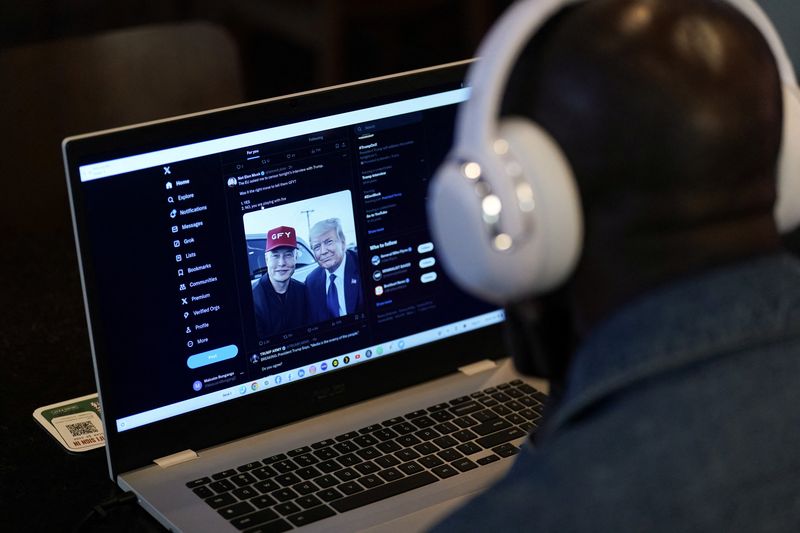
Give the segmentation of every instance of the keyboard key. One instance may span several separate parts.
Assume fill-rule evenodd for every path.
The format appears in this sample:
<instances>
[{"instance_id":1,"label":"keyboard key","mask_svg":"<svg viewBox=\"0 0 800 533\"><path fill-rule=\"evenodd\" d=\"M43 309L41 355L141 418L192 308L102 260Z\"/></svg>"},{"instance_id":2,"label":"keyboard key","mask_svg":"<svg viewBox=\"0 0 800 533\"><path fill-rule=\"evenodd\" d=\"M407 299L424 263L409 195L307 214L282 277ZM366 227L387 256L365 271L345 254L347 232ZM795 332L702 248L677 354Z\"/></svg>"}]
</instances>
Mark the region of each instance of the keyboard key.
<instances>
[{"instance_id":1,"label":"keyboard key","mask_svg":"<svg viewBox=\"0 0 800 533\"><path fill-rule=\"evenodd\" d=\"M257 490L262 493L266 493L271 492L280 488L280 487L274 480L270 479L269 480L265 480L254 484L253 487Z\"/></svg>"},{"instance_id":2,"label":"keyboard key","mask_svg":"<svg viewBox=\"0 0 800 533\"><path fill-rule=\"evenodd\" d=\"M432 469L445 463L440 458L435 455L430 455L419 459L418 462L427 468Z\"/></svg>"},{"instance_id":3,"label":"keyboard key","mask_svg":"<svg viewBox=\"0 0 800 533\"><path fill-rule=\"evenodd\" d=\"M232 505L218 509L218 513L228 520L230 520L237 517L251 512L255 510L253 506L247 502L239 502Z\"/></svg>"},{"instance_id":4,"label":"keyboard key","mask_svg":"<svg viewBox=\"0 0 800 533\"><path fill-rule=\"evenodd\" d=\"M509 396L502 392L499 392L491 396L492 398L501 403L504 403L511 400Z\"/></svg>"},{"instance_id":5,"label":"keyboard key","mask_svg":"<svg viewBox=\"0 0 800 533\"><path fill-rule=\"evenodd\" d=\"M398 434L403 435L417 431L417 427L407 422L402 422L392 427L392 429L398 433Z\"/></svg>"},{"instance_id":6,"label":"keyboard key","mask_svg":"<svg viewBox=\"0 0 800 533\"><path fill-rule=\"evenodd\" d=\"M452 422L456 425L462 428L467 428L478 424L479 423L469 416L465 416L456 419Z\"/></svg>"},{"instance_id":7,"label":"keyboard key","mask_svg":"<svg viewBox=\"0 0 800 533\"><path fill-rule=\"evenodd\" d=\"M450 436L444 436L433 440L436 445L443 449L450 448L454 447L460 443L454 439Z\"/></svg>"},{"instance_id":8,"label":"keyboard key","mask_svg":"<svg viewBox=\"0 0 800 533\"><path fill-rule=\"evenodd\" d=\"M524 384L524 382L523 381L519 379L516 379L512 381L511 380L510 385L515 386L519 386Z\"/></svg>"},{"instance_id":9,"label":"keyboard key","mask_svg":"<svg viewBox=\"0 0 800 533\"><path fill-rule=\"evenodd\" d=\"M530 397L525 396L518 399L517 401L522 404L528 407L533 407L540 404L539 403L539 402L534 399Z\"/></svg>"},{"instance_id":10,"label":"keyboard key","mask_svg":"<svg viewBox=\"0 0 800 533\"><path fill-rule=\"evenodd\" d=\"M256 478L248 473L242 473L231 477L229 480L236 484L239 487L250 485L256 482Z\"/></svg>"},{"instance_id":11,"label":"keyboard key","mask_svg":"<svg viewBox=\"0 0 800 533\"><path fill-rule=\"evenodd\" d=\"M511 424L505 420L501 418L497 418L480 424L472 427L471 430L479 435L483 436L505 429L510 428Z\"/></svg>"},{"instance_id":12,"label":"keyboard key","mask_svg":"<svg viewBox=\"0 0 800 533\"><path fill-rule=\"evenodd\" d=\"M230 492L239 499L242 500L247 500L254 497L258 496L258 491L251 487L243 487L235 489Z\"/></svg>"},{"instance_id":13,"label":"keyboard key","mask_svg":"<svg viewBox=\"0 0 800 533\"><path fill-rule=\"evenodd\" d=\"M440 403L428 408L428 412L432 414L432 413L444 410L448 408L450 404L446 403Z\"/></svg>"},{"instance_id":14,"label":"keyboard key","mask_svg":"<svg viewBox=\"0 0 800 533\"><path fill-rule=\"evenodd\" d=\"M465 455L470 455L484 451L481 447L476 444L472 442L467 442L456 447L456 449Z\"/></svg>"},{"instance_id":15,"label":"keyboard key","mask_svg":"<svg viewBox=\"0 0 800 533\"><path fill-rule=\"evenodd\" d=\"M477 460L478 465L484 465L491 464L491 463L499 461L500 459L497 455L491 454L493 455L486 456Z\"/></svg>"},{"instance_id":16,"label":"keyboard key","mask_svg":"<svg viewBox=\"0 0 800 533\"><path fill-rule=\"evenodd\" d=\"M213 482L208 486L212 489L218 494L232 490L237 487L233 483L226 479L223 479L218 481Z\"/></svg>"},{"instance_id":17,"label":"keyboard key","mask_svg":"<svg viewBox=\"0 0 800 533\"><path fill-rule=\"evenodd\" d=\"M236 502L236 499L229 493L225 493L205 499L205 502L210 506L215 509L220 508L226 505L232 504Z\"/></svg>"},{"instance_id":18,"label":"keyboard key","mask_svg":"<svg viewBox=\"0 0 800 533\"><path fill-rule=\"evenodd\" d=\"M490 420L500 417L494 409L486 409L472 414L472 417L479 422L486 422ZM508 410L509 414L512 411ZM500 405L496 407L501 407Z\"/></svg>"},{"instance_id":19,"label":"keyboard key","mask_svg":"<svg viewBox=\"0 0 800 533\"><path fill-rule=\"evenodd\" d=\"M318 492L317 495L319 498L326 502L330 502L337 499L344 497L339 491L334 488L329 488Z\"/></svg>"},{"instance_id":20,"label":"keyboard key","mask_svg":"<svg viewBox=\"0 0 800 533\"><path fill-rule=\"evenodd\" d=\"M378 465L383 468L388 468L400 464L400 460L395 457L391 455L387 455L382 457L377 458L374 462Z\"/></svg>"},{"instance_id":21,"label":"keyboard key","mask_svg":"<svg viewBox=\"0 0 800 533\"><path fill-rule=\"evenodd\" d=\"M264 480L276 475L276 471L268 466L263 466L254 470L250 471L250 474L260 480Z\"/></svg>"},{"instance_id":22,"label":"keyboard key","mask_svg":"<svg viewBox=\"0 0 800 533\"><path fill-rule=\"evenodd\" d=\"M501 390L505 390L511 387L513 385L510 383L503 383L497 386L497 388Z\"/></svg>"},{"instance_id":23,"label":"keyboard key","mask_svg":"<svg viewBox=\"0 0 800 533\"><path fill-rule=\"evenodd\" d=\"M407 434L397 438L395 441L403 447L409 447L413 446L422 442L419 438L413 435Z\"/></svg>"},{"instance_id":24,"label":"keyboard key","mask_svg":"<svg viewBox=\"0 0 800 533\"><path fill-rule=\"evenodd\" d=\"M303 495L308 495L320 489L312 482L308 481L304 481L295 485L292 487L298 494Z\"/></svg>"},{"instance_id":25,"label":"keyboard key","mask_svg":"<svg viewBox=\"0 0 800 533\"><path fill-rule=\"evenodd\" d=\"M299 496L290 488L285 488L277 490L271 493L271 496L280 502L285 502L293 499Z\"/></svg>"},{"instance_id":26,"label":"keyboard key","mask_svg":"<svg viewBox=\"0 0 800 533\"><path fill-rule=\"evenodd\" d=\"M325 518L336 515L334 511L325 505L320 505L320 506L302 511L293 515L289 515L287 518L290 522L298 528Z\"/></svg>"},{"instance_id":27,"label":"keyboard key","mask_svg":"<svg viewBox=\"0 0 800 533\"><path fill-rule=\"evenodd\" d=\"M309 466L311 467L301 468L295 472L298 476L304 480L312 479L321 475L321 472L313 466Z\"/></svg>"},{"instance_id":28,"label":"keyboard key","mask_svg":"<svg viewBox=\"0 0 800 533\"><path fill-rule=\"evenodd\" d=\"M385 483L383 479L375 475L370 474L362 477L357 481L367 489L370 489L376 487Z\"/></svg>"},{"instance_id":29,"label":"keyboard key","mask_svg":"<svg viewBox=\"0 0 800 533\"><path fill-rule=\"evenodd\" d=\"M453 448L451 449L446 449L439 452L436 455L446 462L450 462L459 459L464 456L457 450Z\"/></svg>"},{"instance_id":30,"label":"keyboard key","mask_svg":"<svg viewBox=\"0 0 800 533\"><path fill-rule=\"evenodd\" d=\"M428 428L438 423L435 420L427 416L421 416L411 420L411 424L415 425L417 428L421 429Z\"/></svg>"},{"instance_id":31,"label":"keyboard key","mask_svg":"<svg viewBox=\"0 0 800 533\"><path fill-rule=\"evenodd\" d=\"M458 405L467 402L471 401L471 398L468 396L463 396L458 398L457 398L450 401L450 405Z\"/></svg>"},{"instance_id":32,"label":"keyboard key","mask_svg":"<svg viewBox=\"0 0 800 533\"><path fill-rule=\"evenodd\" d=\"M392 430L387 428L383 428L373 433L372 436L383 442L395 438L399 435Z\"/></svg>"},{"instance_id":33,"label":"keyboard key","mask_svg":"<svg viewBox=\"0 0 800 533\"><path fill-rule=\"evenodd\" d=\"M480 400L484 407L493 407L499 405L500 405L498 401L491 397L485 397Z\"/></svg>"},{"instance_id":34,"label":"keyboard key","mask_svg":"<svg viewBox=\"0 0 800 533\"><path fill-rule=\"evenodd\" d=\"M220 480L237 474L238 472L234 469L229 469L218 473L216 473L211 476L213 480Z\"/></svg>"},{"instance_id":35,"label":"keyboard key","mask_svg":"<svg viewBox=\"0 0 800 533\"><path fill-rule=\"evenodd\" d=\"M252 470L253 470L262 466L262 463L259 461L254 461L240 466L236 469L240 472L246 472Z\"/></svg>"},{"instance_id":36,"label":"keyboard key","mask_svg":"<svg viewBox=\"0 0 800 533\"><path fill-rule=\"evenodd\" d=\"M478 467L474 462L466 458L462 458L452 462L451 465L460 471L465 472L474 469Z\"/></svg>"},{"instance_id":37,"label":"keyboard key","mask_svg":"<svg viewBox=\"0 0 800 533\"><path fill-rule=\"evenodd\" d=\"M276 476L275 481L281 485L281 486L286 487L292 485L301 481L299 477L293 473L286 473L288 474L283 474Z\"/></svg>"},{"instance_id":38,"label":"keyboard key","mask_svg":"<svg viewBox=\"0 0 800 533\"><path fill-rule=\"evenodd\" d=\"M503 392L509 396L514 399L517 399L525 395L524 394L523 392L513 388L510 388Z\"/></svg>"},{"instance_id":39,"label":"keyboard key","mask_svg":"<svg viewBox=\"0 0 800 533\"><path fill-rule=\"evenodd\" d=\"M346 467L354 465L364 461L356 455L351 453L352 454L347 454L340 457L337 460L340 464Z\"/></svg>"},{"instance_id":40,"label":"keyboard key","mask_svg":"<svg viewBox=\"0 0 800 533\"><path fill-rule=\"evenodd\" d=\"M352 481L341 484L337 487L339 491L346 495L351 495L355 494L364 490L362 486L353 481Z\"/></svg>"},{"instance_id":41,"label":"keyboard key","mask_svg":"<svg viewBox=\"0 0 800 533\"><path fill-rule=\"evenodd\" d=\"M478 437L477 435L471 431L467 429L461 430L454 433L450 436L462 443L470 441Z\"/></svg>"},{"instance_id":42,"label":"keyboard key","mask_svg":"<svg viewBox=\"0 0 800 533\"><path fill-rule=\"evenodd\" d=\"M526 394L533 394L537 392L538 392L535 388L528 384L523 383L523 384L518 386L517 389Z\"/></svg>"},{"instance_id":43,"label":"keyboard key","mask_svg":"<svg viewBox=\"0 0 800 533\"><path fill-rule=\"evenodd\" d=\"M504 405L510 409L515 412L517 412L523 409L524 407L521 403L515 400L511 400L511 401L505 403Z\"/></svg>"},{"instance_id":44,"label":"keyboard key","mask_svg":"<svg viewBox=\"0 0 800 533\"><path fill-rule=\"evenodd\" d=\"M376 448L372 447L368 447L363 449L355 453L364 460L370 460L378 457L382 455Z\"/></svg>"},{"instance_id":45,"label":"keyboard key","mask_svg":"<svg viewBox=\"0 0 800 533\"><path fill-rule=\"evenodd\" d=\"M374 446L374 445L378 444L378 440L370 435L362 435L353 439L353 442L362 447Z\"/></svg>"},{"instance_id":46,"label":"keyboard key","mask_svg":"<svg viewBox=\"0 0 800 533\"><path fill-rule=\"evenodd\" d=\"M413 475L423 471L423 468L415 461L409 461L398 466L397 468L406 475Z\"/></svg>"},{"instance_id":47,"label":"keyboard key","mask_svg":"<svg viewBox=\"0 0 800 533\"><path fill-rule=\"evenodd\" d=\"M326 439L313 444L312 443L311 448L314 450L319 450L319 449L331 446L335 444L335 440L331 439Z\"/></svg>"},{"instance_id":48,"label":"keyboard key","mask_svg":"<svg viewBox=\"0 0 800 533\"><path fill-rule=\"evenodd\" d=\"M277 512L285 516L291 514L298 512L302 509L293 502L285 502L275 506L273 509Z\"/></svg>"},{"instance_id":49,"label":"keyboard key","mask_svg":"<svg viewBox=\"0 0 800 533\"><path fill-rule=\"evenodd\" d=\"M295 470L299 467L290 459L286 459L281 461L276 462L271 465L278 473L287 473Z\"/></svg>"},{"instance_id":50,"label":"keyboard key","mask_svg":"<svg viewBox=\"0 0 800 533\"><path fill-rule=\"evenodd\" d=\"M305 495L294 501L304 509L309 509L318 505L322 503L318 498L314 496L309 494L310 495Z\"/></svg>"},{"instance_id":51,"label":"keyboard key","mask_svg":"<svg viewBox=\"0 0 800 533\"><path fill-rule=\"evenodd\" d=\"M280 518L278 514L269 509L263 509L254 513L231 520L232 525L238 529L242 530L275 520Z\"/></svg>"},{"instance_id":52,"label":"keyboard key","mask_svg":"<svg viewBox=\"0 0 800 533\"><path fill-rule=\"evenodd\" d=\"M438 422L445 422L453 419L456 416L446 410L437 411L430 414L431 418Z\"/></svg>"},{"instance_id":53,"label":"keyboard key","mask_svg":"<svg viewBox=\"0 0 800 533\"><path fill-rule=\"evenodd\" d=\"M443 434L448 434L459 430L459 427L454 424L450 422L444 422L433 427L433 429Z\"/></svg>"},{"instance_id":54,"label":"keyboard key","mask_svg":"<svg viewBox=\"0 0 800 533\"><path fill-rule=\"evenodd\" d=\"M305 454L310 452L311 448L307 446L297 448L288 452L288 457L293 457Z\"/></svg>"},{"instance_id":55,"label":"keyboard key","mask_svg":"<svg viewBox=\"0 0 800 533\"><path fill-rule=\"evenodd\" d=\"M385 427L392 426L396 424L400 423L404 421L404 417L401 416L397 417L391 418L382 422L382 425Z\"/></svg>"},{"instance_id":56,"label":"keyboard key","mask_svg":"<svg viewBox=\"0 0 800 533\"><path fill-rule=\"evenodd\" d=\"M509 414L506 418L509 422L515 425L518 425L526 423L528 421L523 417L516 413Z\"/></svg>"},{"instance_id":57,"label":"keyboard key","mask_svg":"<svg viewBox=\"0 0 800 533\"><path fill-rule=\"evenodd\" d=\"M202 477L204 478L197 479L186 483L186 486L191 489L207 484L211 482L211 478L209 477Z\"/></svg>"},{"instance_id":58,"label":"keyboard key","mask_svg":"<svg viewBox=\"0 0 800 533\"><path fill-rule=\"evenodd\" d=\"M434 473L441 478L444 479L451 477L460 473L455 469L447 465L443 465L432 469L433 473Z\"/></svg>"},{"instance_id":59,"label":"keyboard key","mask_svg":"<svg viewBox=\"0 0 800 533\"><path fill-rule=\"evenodd\" d=\"M357 472L350 468L346 468L337 472L333 475L343 482L352 481L359 477Z\"/></svg>"},{"instance_id":60,"label":"keyboard key","mask_svg":"<svg viewBox=\"0 0 800 533\"><path fill-rule=\"evenodd\" d=\"M322 488L327 488L332 487L340 483L338 479L331 475L327 474L313 480L315 483Z\"/></svg>"},{"instance_id":61,"label":"keyboard key","mask_svg":"<svg viewBox=\"0 0 800 533\"><path fill-rule=\"evenodd\" d=\"M427 428L429 429L424 429L417 431L414 435L420 439L424 441L431 440L441 436L440 434L431 428Z\"/></svg>"},{"instance_id":62,"label":"keyboard key","mask_svg":"<svg viewBox=\"0 0 800 533\"><path fill-rule=\"evenodd\" d=\"M316 457L323 461L337 457L340 454L332 447L326 447L313 452Z\"/></svg>"},{"instance_id":63,"label":"keyboard key","mask_svg":"<svg viewBox=\"0 0 800 533\"><path fill-rule=\"evenodd\" d=\"M371 433L379 429L381 429L381 424L373 424L368 426L367 426L357 431L361 434L366 434Z\"/></svg>"},{"instance_id":64,"label":"keyboard key","mask_svg":"<svg viewBox=\"0 0 800 533\"><path fill-rule=\"evenodd\" d=\"M199 497L204 499L211 497L215 494L213 490L207 486L203 485L193 488L192 491Z\"/></svg>"},{"instance_id":65,"label":"keyboard key","mask_svg":"<svg viewBox=\"0 0 800 533\"><path fill-rule=\"evenodd\" d=\"M380 442L376 447L378 449L384 453L389 454L387 453L392 453L403 448L396 442L392 441Z\"/></svg>"},{"instance_id":66,"label":"keyboard key","mask_svg":"<svg viewBox=\"0 0 800 533\"><path fill-rule=\"evenodd\" d=\"M324 461L315 466L324 473L331 473L342 468L342 465L335 460L331 459L331 460Z\"/></svg>"},{"instance_id":67,"label":"keyboard key","mask_svg":"<svg viewBox=\"0 0 800 533\"><path fill-rule=\"evenodd\" d=\"M282 454L277 454L266 458L261 461L266 465L267 464L271 464L280 461L284 460L287 458L286 454L280 453Z\"/></svg>"},{"instance_id":68,"label":"keyboard key","mask_svg":"<svg viewBox=\"0 0 800 533\"><path fill-rule=\"evenodd\" d=\"M306 467L318 463L320 459L309 453L307 454L301 455L294 458L295 463L300 467Z\"/></svg>"},{"instance_id":69,"label":"keyboard key","mask_svg":"<svg viewBox=\"0 0 800 533\"><path fill-rule=\"evenodd\" d=\"M498 391L497 390L495 387L490 387L485 389L482 391L486 394L492 394Z\"/></svg>"},{"instance_id":70,"label":"keyboard key","mask_svg":"<svg viewBox=\"0 0 800 533\"><path fill-rule=\"evenodd\" d=\"M336 437L335 439L337 442L341 442L349 440L360 435L356 432L349 432L344 434L343 434Z\"/></svg>"},{"instance_id":71,"label":"keyboard key","mask_svg":"<svg viewBox=\"0 0 800 533\"><path fill-rule=\"evenodd\" d=\"M422 455L429 455L438 451L440 448L433 443L429 442L425 442L420 444L412 448Z\"/></svg>"},{"instance_id":72,"label":"keyboard key","mask_svg":"<svg viewBox=\"0 0 800 533\"><path fill-rule=\"evenodd\" d=\"M256 507L260 509L264 508L269 507L278 503L270 495L263 494L250 499L249 502Z\"/></svg>"},{"instance_id":73,"label":"keyboard key","mask_svg":"<svg viewBox=\"0 0 800 533\"><path fill-rule=\"evenodd\" d=\"M353 466L359 473L363 475L372 474L380 470L380 469L373 461L369 461Z\"/></svg>"},{"instance_id":74,"label":"keyboard key","mask_svg":"<svg viewBox=\"0 0 800 533\"><path fill-rule=\"evenodd\" d=\"M385 484L369 490L340 499L331 503L331 506L339 512L343 512L376 502L426 485L436 481L436 477L428 472L422 472L422 473L404 478L394 482Z\"/></svg>"},{"instance_id":75,"label":"keyboard key","mask_svg":"<svg viewBox=\"0 0 800 533\"><path fill-rule=\"evenodd\" d=\"M280 533L291 530L292 528L291 524L282 519L279 519L274 521L259 525L253 528L246 530L245 533Z\"/></svg>"},{"instance_id":76,"label":"keyboard key","mask_svg":"<svg viewBox=\"0 0 800 533\"><path fill-rule=\"evenodd\" d=\"M403 477L403 474L396 468L392 467L384 470L378 473L381 478L388 482L392 482L397 480Z\"/></svg>"},{"instance_id":77,"label":"keyboard key","mask_svg":"<svg viewBox=\"0 0 800 533\"><path fill-rule=\"evenodd\" d=\"M511 427L509 428L487 436L477 439L476 443L485 448L493 448L496 446L526 435L526 433L520 429L515 427Z\"/></svg>"},{"instance_id":78,"label":"keyboard key","mask_svg":"<svg viewBox=\"0 0 800 533\"><path fill-rule=\"evenodd\" d=\"M460 417L483 409L483 407L478 401L472 400L467 402L459 404L450 408L450 412L457 417Z\"/></svg>"},{"instance_id":79,"label":"keyboard key","mask_svg":"<svg viewBox=\"0 0 800 533\"><path fill-rule=\"evenodd\" d=\"M340 453L343 454L351 453L355 451L359 448L356 444L350 441L342 442L334 445L334 449Z\"/></svg>"},{"instance_id":80,"label":"keyboard key","mask_svg":"<svg viewBox=\"0 0 800 533\"><path fill-rule=\"evenodd\" d=\"M409 448L398 451L395 455L399 460L404 462L419 458L421 454L412 448Z\"/></svg>"},{"instance_id":81,"label":"keyboard key","mask_svg":"<svg viewBox=\"0 0 800 533\"><path fill-rule=\"evenodd\" d=\"M491 450L500 457L509 457L517 454L520 451L517 447L510 443L505 444L501 445L494 448Z\"/></svg>"}]
</instances>

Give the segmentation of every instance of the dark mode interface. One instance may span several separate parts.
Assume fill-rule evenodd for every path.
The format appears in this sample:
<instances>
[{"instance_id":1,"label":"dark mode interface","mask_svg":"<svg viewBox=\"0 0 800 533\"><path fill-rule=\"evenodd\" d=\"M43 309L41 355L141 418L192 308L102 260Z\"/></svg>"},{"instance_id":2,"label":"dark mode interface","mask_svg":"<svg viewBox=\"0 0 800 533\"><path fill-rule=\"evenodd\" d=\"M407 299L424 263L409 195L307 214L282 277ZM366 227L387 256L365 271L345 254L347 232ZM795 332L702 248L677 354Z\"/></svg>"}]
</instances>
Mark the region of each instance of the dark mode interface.
<instances>
[{"instance_id":1,"label":"dark mode interface","mask_svg":"<svg viewBox=\"0 0 800 533\"><path fill-rule=\"evenodd\" d=\"M98 286L95 327L104 332L111 355L110 369L116 412L125 417L239 386L233 397L301 377L366 361L376 349L403 349L402 337L494 311L492 307L464 295L444 277L426 226L425 201L429 179L451 145L455 105L448 105L222 152L83 183L89 244ZM328 267L341 257L338 290L331 297ZM282 295L267 286L273 278L291 280L290 292ZM318 230L322 222L335 220L342 232ZM267 253L270 242L285 245Z\"/></svg>"}]
</instances>

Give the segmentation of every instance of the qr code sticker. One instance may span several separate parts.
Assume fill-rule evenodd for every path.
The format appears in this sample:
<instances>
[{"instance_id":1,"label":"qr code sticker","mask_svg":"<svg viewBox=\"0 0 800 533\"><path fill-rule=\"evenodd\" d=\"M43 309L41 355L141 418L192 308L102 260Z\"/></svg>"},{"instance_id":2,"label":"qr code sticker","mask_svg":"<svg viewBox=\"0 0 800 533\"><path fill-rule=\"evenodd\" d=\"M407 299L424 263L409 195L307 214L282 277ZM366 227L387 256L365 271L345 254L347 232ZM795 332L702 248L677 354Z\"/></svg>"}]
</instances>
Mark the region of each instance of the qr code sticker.
<instances>
[{"instance_id":1,"label":"qr code sticker","mask_svg":"<svg viewBox=\"0 0 800 533\"><path fill-rule=\"evenodd\" d=\"M76 414L54 418L51 422L63 439L68 448L74 451L80 451L103 446L105 442L104 434L102 430L102 424L96 413L90 411L87 411Z\"/></svg>"},{"instance_id":2,"label":"qr code sticker","mask_svg":"<svg viewBox=\"0 0 800 533\"><path fill-rule=\"evenodd\" d=\"M85 422L80 422L68 424L65 424L65 426L73 437L78 437L86 435L92 435L100 432L90 420Z\"/></svg>"}]
</instances>

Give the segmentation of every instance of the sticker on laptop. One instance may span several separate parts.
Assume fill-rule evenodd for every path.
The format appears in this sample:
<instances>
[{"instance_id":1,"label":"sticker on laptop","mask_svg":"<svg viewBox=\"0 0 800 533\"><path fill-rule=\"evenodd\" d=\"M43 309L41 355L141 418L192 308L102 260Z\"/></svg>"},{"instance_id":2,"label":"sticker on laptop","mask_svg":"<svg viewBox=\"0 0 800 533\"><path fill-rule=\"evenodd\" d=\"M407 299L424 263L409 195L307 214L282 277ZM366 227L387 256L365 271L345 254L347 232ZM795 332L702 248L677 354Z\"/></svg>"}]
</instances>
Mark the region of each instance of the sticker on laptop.
<instances>
[{"instance_id":1,"label":"sticker on laptop","mask_svg":"<svg viewBox=\"0 0 800 533\"><path fill-rule=\"evenodd\" d=\"M97 394L92 394L39 408L34 411L33 416L48 432L70 452L82 452L101 447L105 445L105 438L102 423L100 417L100 406Z\"/></svg>"}]
</instances>

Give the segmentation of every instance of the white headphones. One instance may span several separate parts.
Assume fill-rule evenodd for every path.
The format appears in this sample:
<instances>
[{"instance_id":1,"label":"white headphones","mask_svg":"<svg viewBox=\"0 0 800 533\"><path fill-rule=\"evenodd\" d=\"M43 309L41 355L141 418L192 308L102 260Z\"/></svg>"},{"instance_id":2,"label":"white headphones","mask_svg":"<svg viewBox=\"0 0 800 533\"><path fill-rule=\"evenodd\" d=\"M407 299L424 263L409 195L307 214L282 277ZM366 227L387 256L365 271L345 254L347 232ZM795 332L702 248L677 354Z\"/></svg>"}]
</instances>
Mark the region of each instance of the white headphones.
<instances>
[{"instance_id":1,"label":"white headphones","mask_svg":"<svg viewBox=\"0 0 800 533\"><path fill-rule=\"evenodd\" d=\"M577 187L569 164L558 145L542 127L529 120L519 118L498 120L501 100L505 86L518 56L531 37L554 15L566 6L588 0L520 0L510 7L495 25L478 50L479 61L472 65L466 78L473 94L458 111L454 146L433 179L429 193L428 211L433 238L445 269L451 278L464 289L488 301L503 304L556 288L571 274L579 258L583 237L583 219ZM744 14L762 33L776 58L783 86L784 128L778 172L778 199L774 214L779 230L785 233L800 225L800 92L792 65L777 32L761 8L752 0L725 0Z\"/></svg>"}]
</instances>

